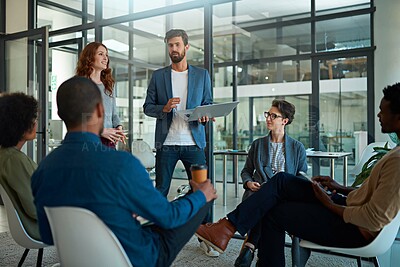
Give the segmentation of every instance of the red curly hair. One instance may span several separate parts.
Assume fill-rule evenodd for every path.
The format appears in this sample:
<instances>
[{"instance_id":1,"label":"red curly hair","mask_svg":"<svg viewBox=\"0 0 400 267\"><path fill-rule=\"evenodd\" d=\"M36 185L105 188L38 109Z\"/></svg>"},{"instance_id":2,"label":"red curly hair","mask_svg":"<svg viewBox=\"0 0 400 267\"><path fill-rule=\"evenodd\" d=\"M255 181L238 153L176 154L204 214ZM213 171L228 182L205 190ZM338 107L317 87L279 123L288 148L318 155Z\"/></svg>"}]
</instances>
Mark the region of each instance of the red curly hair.
<instances>
[{"instance_id":1,"label":"red curly hair","mask_svg":"<svg viewBox=\"0 0 400 267\"><path fill-rule=\"evenodd\" d=\"M107 47L103 44L99 42L91 42L85 47L81 53L77 64L76 71L76 75L85 77L89 78L93 71L92 67L95 55L98 48L102 46L108 51ZM107 68L101 72L101 76L100 78L105 87L106 94L112 96L114 86L115 82L112 76L112 71L109 67L109 59L107 63Z\"/></svg>"}]
</instances>

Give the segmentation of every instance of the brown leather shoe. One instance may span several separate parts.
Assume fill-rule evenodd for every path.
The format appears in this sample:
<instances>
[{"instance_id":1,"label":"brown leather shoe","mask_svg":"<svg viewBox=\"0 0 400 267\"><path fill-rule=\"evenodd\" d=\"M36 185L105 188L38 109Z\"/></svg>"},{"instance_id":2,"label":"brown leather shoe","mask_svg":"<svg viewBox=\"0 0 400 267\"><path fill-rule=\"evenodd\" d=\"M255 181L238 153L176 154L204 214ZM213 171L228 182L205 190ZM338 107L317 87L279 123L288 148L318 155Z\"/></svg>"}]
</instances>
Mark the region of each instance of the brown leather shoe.
<instances>
[{"instance_id":1,"label":"brown leather shoe","mask_svg":"<svg viewBox=\"0 0 400 267\"><path fill-rule=\"evenodd\" d=\"M232 223L227 220L227 218L223 218L216 223L208 223L200 226L196 232L195 235L217 251L222 254L225 250L230 240L236 231L236 229Z\"/></svg>"}]
</instances>

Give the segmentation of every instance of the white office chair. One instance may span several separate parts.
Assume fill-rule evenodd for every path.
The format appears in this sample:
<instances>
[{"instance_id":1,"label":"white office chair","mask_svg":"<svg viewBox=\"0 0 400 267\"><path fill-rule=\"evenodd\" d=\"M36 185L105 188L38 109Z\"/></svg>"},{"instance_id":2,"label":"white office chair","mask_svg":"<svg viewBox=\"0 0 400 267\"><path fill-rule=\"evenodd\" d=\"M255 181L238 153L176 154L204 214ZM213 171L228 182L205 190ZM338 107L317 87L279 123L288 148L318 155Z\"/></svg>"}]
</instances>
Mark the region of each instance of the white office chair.
<instances>
[{"instance_id":1,"label":"white office chair","mask_svg":"<svg viewBox=\"0 0 400 267\"><path fill-rule=\"evenodd\" d=\"M5 190L0 183L0 194L3 200L7 215L8 223L11 235L17 244L25 248L25 250L17 266L21 266L25 260L30 249L38 249L38 253L36 266L41 266L42 264L43 252L43 248L49 246L42 242L34 239L27 233L13 204L10 198Z\"/></svg>"},{"instance_id":2,"label":"white office chair","mask_svg":"<svg viewBox=\"0 0 400 267\"><path fill-rule=\"evenodd\" d=\"M363 165L375 154L374 147L384 147L387 142L373 142L375 143L370 143L363 151L360 158L359 162L357 162L355 166L348 172L348 180L349 182L353 182L358 174L361 173ZM388 147L391 148L390 144L389 142Z\"/></svg>"},{"instance_id":3,"label":"white office chair","mask_svg":"<svg viewBox=\"0 0 400 267\"><path fill-rule=\"evenodd\" d=\"M78 266L93 267L108 267L112 266L119 267L132 267L131 263L119 241L112 231L92 212L84 208L72 207L44 207L45 211L50 224L53 239L59 255L60 261L62 267L74 267Z\"/></svg>"},{"instance_id":4,"label":"white office chair","mask_svg":"<svg viewBox=\"0 0 400 267\"><path fill-rule=\"evenodd\" d=\"M379 266L377 256L381 255L387 251L392 245L395 239L399 229L400 225L400 211L395 218L387 225L383 228L375 239L369 244L363 247L355 248L347 248L329 247L323 246L304 240L300 241L300 246L314 250L321 251L328 251L343 256L349 256L353 258L357 258L357 262L359 267L361 267L361 257L366 258L372 258L375 266Z\"/></svg>"},{"instance_id":5,"label":"white office chair","mask_svg":"<svg viewBox=\"0 0 400 267\"><path fill-rule=\"evenodd\" d=\"M149 144L144 141L140 140L137 140L132 142L132 153L135 157L139 159L139 160L149 173L155 166L155 157L151 148Z\"/></svg>"},{"instance_id":6,"label":"white office chair","mask_svg":"<svg viewBox=\"0 0 400 267\"><path fill-rule=\"evenodd\" d=\"M361 155L359 162L357 162L353 169L349 170L349 175L353 177L354 177L361 172L362 168L362 167L367 161L374 153L374 147L384 147L386 143L387 142L374 142L376 143L371 143L366 147L364 149Z\"/></svg>"}]
</instances>

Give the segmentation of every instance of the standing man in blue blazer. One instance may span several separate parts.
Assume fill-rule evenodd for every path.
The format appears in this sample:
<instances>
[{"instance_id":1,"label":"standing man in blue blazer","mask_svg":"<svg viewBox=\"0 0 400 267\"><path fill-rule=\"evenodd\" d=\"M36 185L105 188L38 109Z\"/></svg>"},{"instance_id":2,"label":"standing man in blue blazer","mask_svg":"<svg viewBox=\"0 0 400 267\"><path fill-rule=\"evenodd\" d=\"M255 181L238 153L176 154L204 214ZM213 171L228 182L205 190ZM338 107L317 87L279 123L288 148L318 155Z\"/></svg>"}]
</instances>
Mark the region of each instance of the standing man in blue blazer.
<instances>
[{"instance_id":1,"label":"standing man in blue blazer","mask_svg":"<svg viewBox=\"0 0 400 267\"><path fill-rule=\"evenodd\" d=\"M186 121L176 113L177 111L196 108L198 106L212 104L211 83L210 77L207 70L197 67L188 64L186 54L189 48L188 35L184 30L178 29L171 29L166 34L164 41L167 44L169 56L171 60L171 65L155 71L148 86L146 99L143 108L146 115L157 119L155 132L156 164L155 168L156 174L156 188L165 196L167 196L170 188L171 179L177 162L181 160L185 167L189 181L191 178L190 166L193 164L206 164L205 152L204 151L206 145L205 130L205 123L209 121L209 117L205 116L196 121ZM219 256L218 252L214 251L203 242L200 245L208 256Z\"/></svg>"}]
</instances>

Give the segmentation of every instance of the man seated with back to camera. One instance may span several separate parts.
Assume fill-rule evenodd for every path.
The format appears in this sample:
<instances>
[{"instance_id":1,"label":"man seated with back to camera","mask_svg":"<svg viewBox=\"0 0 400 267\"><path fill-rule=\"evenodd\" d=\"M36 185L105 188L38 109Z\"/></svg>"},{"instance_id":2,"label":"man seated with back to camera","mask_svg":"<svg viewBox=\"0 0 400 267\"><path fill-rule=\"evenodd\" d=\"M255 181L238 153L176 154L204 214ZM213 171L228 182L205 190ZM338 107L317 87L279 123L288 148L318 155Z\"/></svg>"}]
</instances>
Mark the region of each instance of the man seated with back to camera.
<instances>
[{"instance_id":1,"label":"man seated with back to camera","mask_svg":"<svg viewBox=\"0 0 400 267\"><path fill-rule=\"evenodd\" d=\"M216 192L209 180L201 184L190 181L194 192L173 202L169 202L160 192L155 189L146 170L136 158L129 153L113 150L102 145L99 136L103 128L104 109L100 92L94 82L86 78L76 76L64 82L57 91L57 99L58 115L66 124L68 132L61 146L54 150L42 161L32 177L32 190L37 211L40 233L43 241L48 244L54 244L49 224L44 210L44 206L74 206L88 209L95 213L116 235L134 266L169 266L183 247L193 235L207 213L213 200L217 197ZM137 219L138 215L151 221L155 225L143 227Z\"/></svg>"},{"instance_id":2,"label":"man seated with back to camera","mask_svg":"<svg viewBox=\"0 0 400 267\"><path fill-rule=\"evenodd\" d=\"M222 253L236 230L243 235L260 221L262 225L262 232L259 244L258 266L268 266L281 267L285 266L284 246L286 231L300 238L325 246L351 248L364 246L370 243L378 234L382 228L393 220L400 210L400 148L398 144L375 165L366 181L358 188L345 187L337 183L331 178L327 176L317 176L312 178L312 182L286 173L279 173L250 197L245 200L223 219L216 223L200 226L196 233L198 237L206 242L215 249ZM378 116L382 132L387 133L395 132L400 138L400 82L383 89L383 97L380 103ZM336 198L344 200L341 204L336 203L324 190L321 186L330 190ZM342 193L344 197L339 197L338 193ZM256 205L263 202L265 205Z\"/></svg>"}]
</instances>

